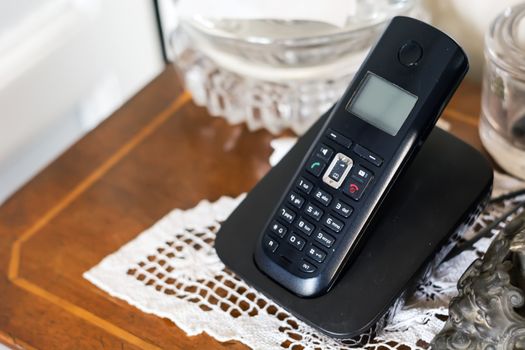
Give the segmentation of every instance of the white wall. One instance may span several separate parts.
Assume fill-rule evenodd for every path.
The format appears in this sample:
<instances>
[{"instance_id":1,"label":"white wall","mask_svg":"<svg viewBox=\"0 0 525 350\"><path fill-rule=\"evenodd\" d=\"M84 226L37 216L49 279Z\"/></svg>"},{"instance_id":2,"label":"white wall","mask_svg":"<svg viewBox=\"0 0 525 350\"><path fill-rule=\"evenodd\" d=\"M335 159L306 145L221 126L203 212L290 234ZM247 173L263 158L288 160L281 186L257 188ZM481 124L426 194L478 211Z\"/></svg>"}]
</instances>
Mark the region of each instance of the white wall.
<instances>
[{"instance_id":1,"label":"white wall","mask_svg":"<svg viewBox=\"0 0 525 350\"><path fill-rule=\"evenodd\" d=\"M153 4L151 0L26 0L0 1L0 203L15 190L76 140L106 117L141 88L162 70L163 62Z\"/></svg>"},{"instance_id":2,"label":"white wall","mask_svg":"<svg viewBox=\"0 0 525 350\"><path fill-rule=\"evenodd\" d=\"M480 81L482 74L483 58L484 36L492 20L508 6L522 2L524 0L506 0L492 1L470 0L424 0L426 5L431 10L432 16L432 23L454 37L466 51L469 57L470 67L469 77Z\"/></svg>"}]
</instances>

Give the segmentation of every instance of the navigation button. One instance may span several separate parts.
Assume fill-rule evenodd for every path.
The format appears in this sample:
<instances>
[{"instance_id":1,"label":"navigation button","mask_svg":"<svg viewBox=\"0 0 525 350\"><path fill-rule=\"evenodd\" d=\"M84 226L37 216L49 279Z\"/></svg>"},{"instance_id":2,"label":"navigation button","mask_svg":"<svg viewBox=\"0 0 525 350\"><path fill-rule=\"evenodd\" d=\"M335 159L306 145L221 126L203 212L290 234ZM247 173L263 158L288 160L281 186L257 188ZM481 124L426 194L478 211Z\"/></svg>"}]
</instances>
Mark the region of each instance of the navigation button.
<instances>
[{"instance_id":1,"label":"navigation button","mask_svg":"<svg viewBox=\"0 0 525 350\"><path fill-rule=\"evenodd\" d=\"M338 181L342 178L346 170L348 167L350 165L340 159L338 159L334 165L334 166L331 171L328 175L328 177L337 182Z\"/></svg>"},{"instance_id":2,"label":"navigation button","mask_svg":"<svg viewBox=\"0 0 525 350\"><path fill-rule=\"evenodd\" d=\"M353 160L344 154L339 152L334 158L330 164L327 170L323 176L323 182L336 189L340 187L348 174L353 165Z\"/></svg>"}]
</instances>

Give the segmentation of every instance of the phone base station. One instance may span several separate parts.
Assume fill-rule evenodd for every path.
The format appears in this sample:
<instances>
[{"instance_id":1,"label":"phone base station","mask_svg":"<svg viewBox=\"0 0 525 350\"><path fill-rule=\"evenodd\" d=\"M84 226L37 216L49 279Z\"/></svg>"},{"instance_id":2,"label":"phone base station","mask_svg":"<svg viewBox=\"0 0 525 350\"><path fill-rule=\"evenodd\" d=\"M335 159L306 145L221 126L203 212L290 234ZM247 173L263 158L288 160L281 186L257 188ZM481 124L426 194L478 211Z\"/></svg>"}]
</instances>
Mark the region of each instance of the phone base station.
<instances>
[{"instance_id":1,"label":"phone base station","mask_svg":"<svg viewBox=\"0 0 525 350\"><path fill-rule=\"evenodd\" d=\"M294 315L324 333L336 338L350 338L368 331L387 315L398 300L411 292L424 273L435 260L443 257L443 252L455 232L459 232L479 211L491 193L493 174L491 165L478 151L441 129L435 128L412 163L389 193L368 229L367 237L332 288L328 293L314 298L302 298L288 291L259 270L253 259L253 253L260 234L280 197L327 117L327 112L296 144L290 151L254 188L224 223L217 235L215 246L218 254L224 264L251 285Z\"/></svg>"}]
</instances>

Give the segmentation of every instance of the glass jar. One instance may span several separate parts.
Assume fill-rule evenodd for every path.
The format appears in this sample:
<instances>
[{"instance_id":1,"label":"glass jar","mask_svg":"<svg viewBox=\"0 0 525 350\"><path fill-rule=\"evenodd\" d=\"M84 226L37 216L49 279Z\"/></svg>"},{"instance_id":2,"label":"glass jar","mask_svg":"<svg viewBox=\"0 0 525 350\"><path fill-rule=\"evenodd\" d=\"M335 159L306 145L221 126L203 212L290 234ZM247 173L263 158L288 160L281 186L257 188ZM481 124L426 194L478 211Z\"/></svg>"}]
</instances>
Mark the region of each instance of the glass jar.
<instances>
[{"instance_id":1,"label":"glass jar","mask_svg":"<svg viewBox=\"0 0 525 350\"><path fill-rule=\"evenodd\" d=\"M525 19L525 3L509 8L496 18L490 27L485 40L485 62L482 93L482 112L480 122L480 136L484 146L498 164L508 172L525 180Z\"/></svg>"},{"instance_id":2,"label":"glass jar","mask_svg":"<svg viewBox=\"0 0 525 350\"><path fill-rule=\"evenodd\" d=\"M246 122L250 130L265 128L274 134L289 128L300 135L340 97L370 48L391 18L396 15L407 15L427 19L419 0L355 0L355 11L347 19L344 28L325 23L302 20L225 20L196 17L179 19L179 24L170 41L175 56L174 63L197 104L206 107L211 115L224 117L232 123ZM320 6L330 6L330 0L318 2Z\"/></svg>"}]
</instances>

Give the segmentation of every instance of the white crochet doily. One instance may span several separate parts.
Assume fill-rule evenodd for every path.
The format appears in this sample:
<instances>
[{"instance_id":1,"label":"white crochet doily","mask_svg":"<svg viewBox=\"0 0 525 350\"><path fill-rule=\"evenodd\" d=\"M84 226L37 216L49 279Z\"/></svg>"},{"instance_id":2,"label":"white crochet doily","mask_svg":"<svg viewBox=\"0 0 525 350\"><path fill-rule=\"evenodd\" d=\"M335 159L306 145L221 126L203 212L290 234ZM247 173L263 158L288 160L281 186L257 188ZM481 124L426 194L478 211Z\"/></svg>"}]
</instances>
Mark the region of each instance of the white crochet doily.
<instances>
[{"instance_id":1,"label":"white crochet doily","mask_svg":"<svg viewBox=\"0 0 525 350\"><path fill-rule=\"evenodd\" d=\"M390 316L384 328L372 337L368 332L358 339L336 340L323 335L296 318L249 286L223 265L213 248L215 235L221 224L245 196L241 194L238 198L223 197L216 202L202 201L194 208L186 210L175 209L151 227L84 274L85 278L111 295L124 300L145 312L168 318L189 335L195 335L204 332L221 341L237 340L254 349L353 349L357 348L376 349L426 349L433 336L443 327L446 318L448 302L456 294L457 280L474 259L478 258L488 246L490 239L482 239L475 245L475 249L465 251L451 260L438 265L410 298ZM478 217L465 234L466 239L492 221L513 203L508 201L500 205L491 205ZM494 195L520 187L524 184L496 173ZM276 150L270 163L275 164L292 144L294 140L280 140L273 143Z\"/></svg>"}]
</instances>

